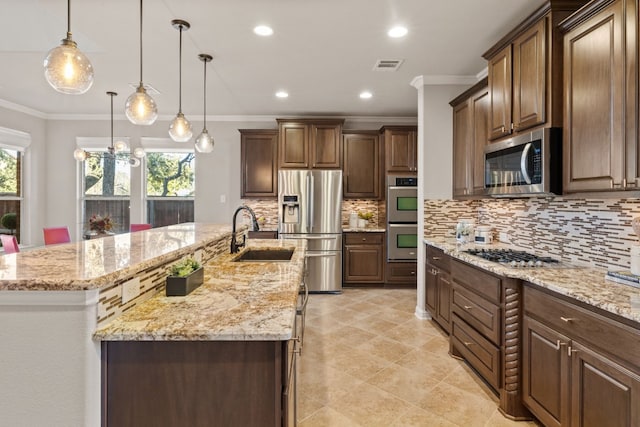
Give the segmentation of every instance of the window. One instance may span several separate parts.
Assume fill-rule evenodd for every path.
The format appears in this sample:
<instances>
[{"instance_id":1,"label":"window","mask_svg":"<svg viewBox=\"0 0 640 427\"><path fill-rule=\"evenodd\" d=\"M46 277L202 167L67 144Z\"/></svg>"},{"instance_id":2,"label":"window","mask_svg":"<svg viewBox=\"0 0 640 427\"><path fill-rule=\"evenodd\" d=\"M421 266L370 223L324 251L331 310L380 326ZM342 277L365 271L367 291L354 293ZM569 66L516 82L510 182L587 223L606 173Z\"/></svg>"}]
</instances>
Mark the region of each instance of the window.
<instances>
[{"instance_id":1,"label":"window","mask_svg":"<svg viewBox=\"0 0 640 427\"><path fill-rule=\"evenodd\" d=\"M19 242L20 240L20 225L21 213L22 191L21 192L22 161L23 155L21 151L0 147L0 234L15 234Z\"/></svg>"},{"instance_id":2,"label":"window","mask_svg":"<svg viewBox=\"0 0 640 427\"><path fill-rule=\"evenodd\" d=\"M146 193L147 221L155 227L194 221L195 163L195 156L193 152L148 152L145 160L146 168Z\"/></svg>"},{"instance_id":3,"label":"window","mask_svg":"<svg viewBox=\"0 0 640 427\"><path fill-rule=\"evenodd\" d=\"M130 190L131 174L128 153L118 153L114 155L101 151L92 151L90 156L82 164L82 201L82 208L83 232L88 231L89 218L93 215L110 216L113 224L112 232L120 233L129 231L130 218L129 214L130 202Z\"/></svg>"}]
</instances>

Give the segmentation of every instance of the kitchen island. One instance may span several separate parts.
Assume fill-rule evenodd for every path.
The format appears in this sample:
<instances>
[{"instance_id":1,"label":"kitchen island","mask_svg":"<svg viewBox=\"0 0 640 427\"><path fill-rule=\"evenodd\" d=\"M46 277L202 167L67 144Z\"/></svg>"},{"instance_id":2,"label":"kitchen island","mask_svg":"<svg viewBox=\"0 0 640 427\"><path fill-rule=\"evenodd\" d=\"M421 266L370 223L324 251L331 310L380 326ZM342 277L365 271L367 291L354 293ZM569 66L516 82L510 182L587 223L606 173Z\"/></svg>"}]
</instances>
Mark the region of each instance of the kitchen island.
<instances>
[{"instance_id":1,"label":"kitchen island","mask_svg":"<svg viewBox=\"0 0 640 427\"><path fill-rule=\"evenodd\" d=\"M227 276L229 288L241 281L229 276L230 270L216 268L216 259L228 251L231 227L227 225L205 224L182 224L134 233L48 247L0 257L0 358L2 365L0 372L0 412L6 425L97 426L101 424L101 341L93 338L97 330L103 331L125 313L134 313L163 290L168 267L186 256L198 257L205 265L205 275L208 281ZM299 261L304 248L297 247L289 267L296 271L280 277L294 280L287 299L280 293L280 300L285 300L290 323L270 337L286 338L293 329L298 281L296 274L302 277L303 263ZM249 303L243 306L255 317L254 321L237 326L266 324L257 318L273 315L271 311L250 311L254 307ZM204 285L187 297L177 297L182 300L201 297L208 285ZM261 273L255 277L256 287L266 283L266 275ZM239 267L236 272L247 279L251 268ZM273 323L284 323L285 315L272 317ZM278 241L265 241L262 243L274 245ZM262 293L262 299L268 300L269 295ZM286 246L296 246L290 242Z\"/></svg>"}]
</instances>

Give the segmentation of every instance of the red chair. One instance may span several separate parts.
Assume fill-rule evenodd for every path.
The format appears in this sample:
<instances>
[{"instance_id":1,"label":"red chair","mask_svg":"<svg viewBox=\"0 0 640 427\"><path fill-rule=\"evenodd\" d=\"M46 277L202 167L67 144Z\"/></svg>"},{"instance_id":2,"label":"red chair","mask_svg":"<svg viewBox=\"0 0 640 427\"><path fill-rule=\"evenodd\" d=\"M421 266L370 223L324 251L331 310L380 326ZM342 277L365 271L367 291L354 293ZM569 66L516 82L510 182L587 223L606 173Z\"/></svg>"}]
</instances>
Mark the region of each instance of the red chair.
<instances>
[{"instance_id":1,"label":"red chair","mask_svg":"<svg viewBox=\"0 0 640 427\"><path fill-rule=\"evenodd\" d=\"M0 234L0 240L2 244L5 254L10 254L20 252L20 251L16 237L14 235L10 235Z\"/></svg>"},{"instance_id":2,"label":"red chair","mask_svg":"<svg viewBox=\"0 0 640 427\"><path fill-rule=\"evenodd\" d=\"M43 229L44 235L44 239L45 245L58 244L63 243L67 243L71 241L69 232L68 227L64 226L65 227L51 227Z\"/></svg>"},{"instance_id":3,"label":"red chair","mask_svg":"<svg viewBox=\"0 0 640 427\"><path fill-rule=\"evenodd\" d=\"M140 224L130 224L130 232L134 232L138 231L147 230L152 228L151 224L146 223L142 223Z\"/></svg>"}]
</instances>

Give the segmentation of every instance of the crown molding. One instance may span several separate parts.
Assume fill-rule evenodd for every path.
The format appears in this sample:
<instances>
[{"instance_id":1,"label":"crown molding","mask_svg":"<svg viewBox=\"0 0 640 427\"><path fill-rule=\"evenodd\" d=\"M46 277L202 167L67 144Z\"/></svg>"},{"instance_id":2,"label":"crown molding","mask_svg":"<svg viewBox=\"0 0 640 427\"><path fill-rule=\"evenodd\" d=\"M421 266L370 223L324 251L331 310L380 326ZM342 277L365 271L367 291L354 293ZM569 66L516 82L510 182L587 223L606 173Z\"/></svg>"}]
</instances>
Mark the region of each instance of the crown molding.
<instances>
[{"instance_id":1,"label":"crown molding","mask_svg":"<svg viewBox=\"0 0 640 427\"><path fill-rule=\"evenodd\" d=\"M23 113L37 118L44 119L49 119L47 114L34 109L17 104L6 100L0 99L0 107L10 110Z\"/></svg>"}]
</instances>

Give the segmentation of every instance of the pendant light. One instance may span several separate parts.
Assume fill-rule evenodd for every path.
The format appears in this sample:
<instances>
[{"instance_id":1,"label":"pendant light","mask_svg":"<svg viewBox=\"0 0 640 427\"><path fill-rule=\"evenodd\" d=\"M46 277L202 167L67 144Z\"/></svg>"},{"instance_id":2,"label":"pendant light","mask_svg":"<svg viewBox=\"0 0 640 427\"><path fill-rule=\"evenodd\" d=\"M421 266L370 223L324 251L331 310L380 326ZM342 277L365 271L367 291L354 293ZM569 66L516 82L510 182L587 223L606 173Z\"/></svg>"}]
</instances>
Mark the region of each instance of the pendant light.
<instances>
[{"instance_id":1,"label":"pendant light","mask_svg":"<svg viewBox=\"0 0 640 427\"><path fill-rule=\"evenodd\" d=\"M47 55L44 61L45 77L48 83L57 91L66 94L83 94L89 90L93 83L94 74L92 65L88 58L77 48L77 44L72 39L72 35L70 25L71 11L70 0L67 0L67 33L66 38L61 41L61 45L50 50Z\"/></svg>"},{"instance_id":2,"label":"pendant light","mask_svg":"<svg viewBox=\"0 0 640 427\"><path fill-rule=\"evenodd\" d=\"M203 119L204 125L203 129L201 133L196 139L195 146L197 151L204 153L209 153L213 151L214 143L213 137L209 135L209 134L206 128L206 71L208 62L212 61L213 57L207 54L198 54L199 58L204 64L204 110Z\"/></svg>"},{"instance_id":3,"label":"pendant light","mask_svg":"<svg viewBox=\"0 0 640 427\"><path fill-rule=\"evenodd\" d=\"M169 129L169 134L172 140L176 142L187 142L193 137L192 125L186 118L182 112L181 108L182 94L182 45L182 32L187 30L190 28L190 24L183 20L176 19L171 22L174 28L178 29L180 34L179 49L179 109L177 114L171 123Z\"/></svg>"},{"instance_id":4,"label":"pendant light","mask_svg":"<svg viewBox=\"0 0 640 427\"><path fill-rule=\"evenodd\" d=\"M114 134L113 130L114 126L113 98L118 95L116 92L110 91L105 92L110 98L110 144L106 150L108 154L105 154L113 158L120 152L128 149L127 143L121 140L114 143ZM140 158L144 157L147 153L142 149L137 147L134 151L134 156L129 158L128 163L133 167L138 167L141 163ZM81 148L77 148L74 152L74 158L79 161L84 161L92 155L92 154Z\"/></svg>"},{"instance_id":5,"label":"pendant light","mask_svg":"<svg viewBox=\"0 0 640 427\"><path fill-rule=\"evenodd\" d=\"M147 94L146 90L143 83L143 46L142 42L143 26L143 0L140 0L140 82L135 92L127 99L125 107L125 114L131 123L139 125L150 125L154 123L158 116L156 103L151 96Z\"/></svg>"}]
</instances>

